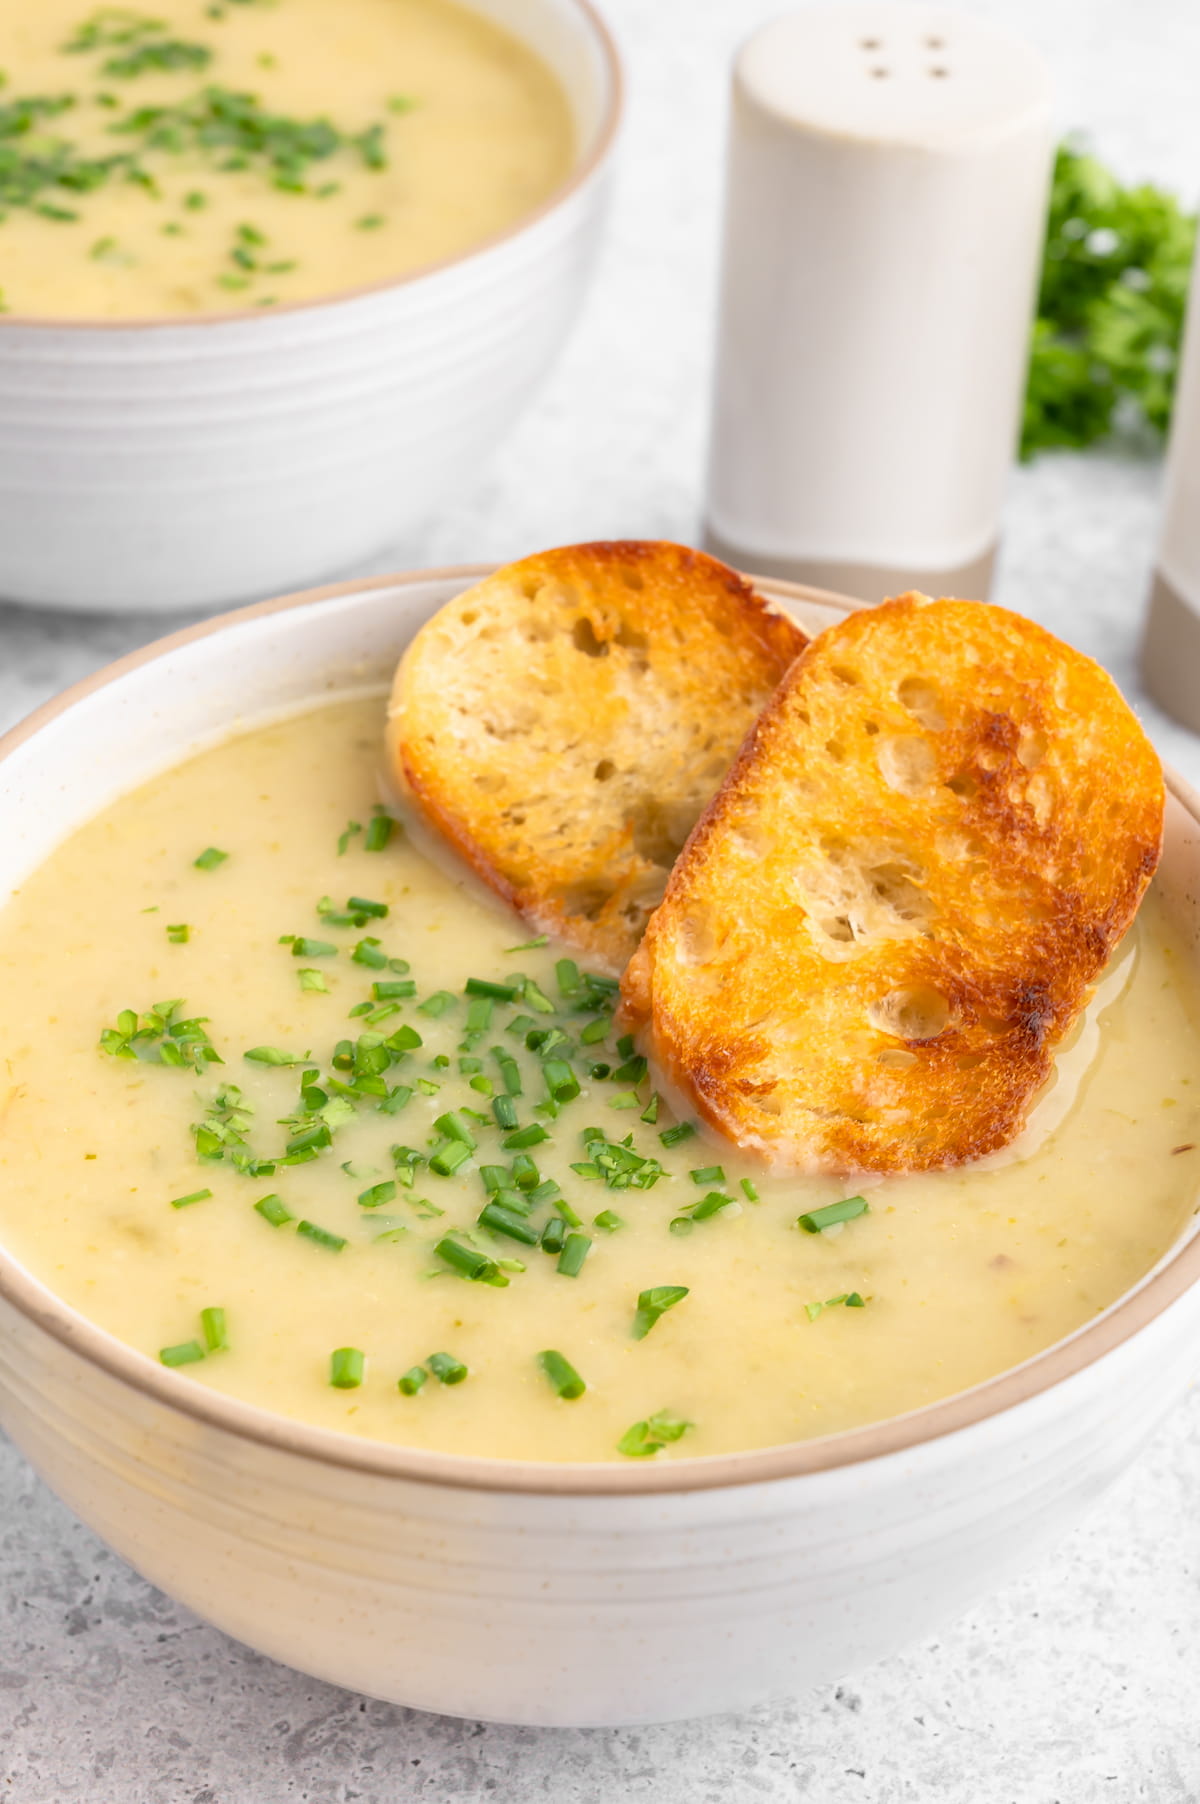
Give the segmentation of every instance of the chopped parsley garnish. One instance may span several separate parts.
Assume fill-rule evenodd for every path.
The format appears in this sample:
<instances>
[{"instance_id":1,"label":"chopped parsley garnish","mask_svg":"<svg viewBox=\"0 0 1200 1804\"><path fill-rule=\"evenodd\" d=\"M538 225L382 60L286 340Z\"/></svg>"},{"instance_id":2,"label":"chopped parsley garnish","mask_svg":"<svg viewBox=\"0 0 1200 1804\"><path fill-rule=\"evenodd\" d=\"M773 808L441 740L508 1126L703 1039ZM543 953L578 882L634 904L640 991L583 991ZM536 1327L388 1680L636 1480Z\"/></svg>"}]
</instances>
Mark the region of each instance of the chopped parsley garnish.
<instances>
[{"instance_id":1,"label":"chopped parsley garnish","mask_svg":"<svg viewBox=\"0 0 1200 1804\"><path fill-rule=\"evenodd\" d=\"M854 1196L817 1209L803 1213L798 1217L797 1225L810 1234L816 1234L841 1223L855 1219L869 1211L869 1204L862 1196Z\"/></svg>"},{"instance_id":2,"label":"chopped parsley garnish","mask_svg":"<svg viewBox=\"0 0 1200 1804\"><path fill-rule=\"evenodd\" d=\"M825 1310L840 1306L855 1308L865 1308L865 1299L856 1291L844 1293L824 1301L805 1304L805 1311L809 1321L815 1321Z\"/></svg>"},{"instance_id":3,"label":"chopped parsley garnish","mask_svg":"<svg viewBox=\"0 0 1200 1804\"><path fill-rule=\"evenodd\" d=\"M110 1056L202 1071L207 1063L224 1063L205 1031L206 1017L179 1018L178 1012L183 1006L181 998L154 1004L142 1015L131 1009L120 1010L115 1027L103 1029L98 1047Z\"/></svg>"},{"instance_id":4,"label":"chopped parsley garnish","mask_svg":"<svg viewBox=\"0 0 1200 1804\"><path fill-rule=\"evenodd\" d=\"M663 1314L688 1296L690 1288L678 1285L665 1285L648 1288L639 1294L633 1322L632 1335L635 1340L641 1340L649 1333Z\"/></svg>"},{"instance_id":5,"label":"chopped parsley garnish","mask_svg":"<svg viewBox=\"0 0 1200 1804\"><path fill-rule=\"evenodd\" d=\"M647 1419L634 1423L617 1442L617 1451L628 1457L637 1458L653 1456L666 1446L679 1440L694 1424L666 1411L659 1411Z\"/></svg>"}]
</instances>

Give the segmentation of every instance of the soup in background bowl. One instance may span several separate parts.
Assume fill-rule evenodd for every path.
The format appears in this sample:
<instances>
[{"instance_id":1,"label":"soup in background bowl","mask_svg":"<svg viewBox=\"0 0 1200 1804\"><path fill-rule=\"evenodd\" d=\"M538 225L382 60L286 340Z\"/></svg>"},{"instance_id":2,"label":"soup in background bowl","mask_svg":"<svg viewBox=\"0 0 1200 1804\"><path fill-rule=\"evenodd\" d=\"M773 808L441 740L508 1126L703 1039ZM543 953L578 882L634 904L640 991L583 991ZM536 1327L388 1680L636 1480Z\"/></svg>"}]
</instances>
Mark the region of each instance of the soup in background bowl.
<instances>
[{"instance_id":1,"label":"soup in background bowl","mask_svg":"<svg viewBox=\"0 0 1200 1804\"><path fill-rule=\"evenodd\" d=\"M35 605L119 611L216 607L344 568L399 538L476 470L514 422L563 341L581 302L599 236L621 95L617 52L587 0L229 0L172 0L166 8L93 10L56 0L0 20L0 55L8 81L0 123L10 162L0 181L0 595Z\"/></svg>"},{"instance_id":2,"label":"soup in background bowl","mask_svg":"<svg viewBox=\"0 0 1200 1804\"><path fill-rule=\"evenodd\" d=\"M0 767L6 883L20 892L0 920L0 954L56 1020L12 1047L35 1003L13 1002L10 1109L8 1214L0 1226L0 1416L56 1489L145 1574L243 1640L320 1676L421 1707L528 1722L629 1722L733 1708L837 1674L920 1633L1044 1545L1130 1456L1191 1376L1197 1299L1187 1118L1194 1039L1181 1003L1194 978L1196 825L1189 797L1177 790L1157 892L1075 1046L1086 1067L1042 1141L987 1169L864 1188L870 1209L813 1235L795 1223L835 1199L829 1186L764 1184L698 1136L664 1146L639 1071L616 1078L602 995L576 1010L578 976L503 916L419 865L399 835L371 847L380 685L417 624L470 579L454 573L388 581L262 607L140 653L11 734ZM259 1175L222 1156L197 1173L204 1126L229 1127L238 1099L208 1109L220 1081L247 1093L243 1165L300 1138L293 1057L313 1051L311 1089L337 1069L335 1035L396 1003L368 1032L415 1024L422 1041L388 1066L385 1088L410 1091L374 1136ZM474 1277L436 1251L444 1229L468 1248L488 1196L477 1151L399 1182L393 1143L427 1160L456 1137L438 1118L505 1093L546 1137L502 1154L542 1162L507 1218L537 1225L537 1245L486 1228L482 1248L506 1284ZM211 1019L181 1044L219 1046L226 1066L132 1065L96 1038L129 1029L120 1008L181 996ZM609 1069L539 1116L539 1059L501 975L516 966L528 981L525 1012L576 1035L592 1020ZM665 1167L650 1187L611 1189L567 1137L627 1119L637 1149ZM574 1274L542 1246L552 1172L590 1247ZM86 886L103 972L89 977L70 893ZM634 1337L641 1290L687 1288ZM624 1439L655 1420L691 1423L654 1452ZM845 604L783 591L811 627ZM21 1146L21 1108L44 1155L41 1184ZM523 1082L510 1092L492 1045L511 1048ZM1170 1082L1138 1048L1141 1031L1168 1059ZM192 1342L201 1354L170 1370L157 1359ZM588 1388L573 1389L545 1352L557 1352ZM502 1131L466 1117L487 1149ZM733 1197L703 1214L692 1198Z\"/></svg>"}]
</instances>

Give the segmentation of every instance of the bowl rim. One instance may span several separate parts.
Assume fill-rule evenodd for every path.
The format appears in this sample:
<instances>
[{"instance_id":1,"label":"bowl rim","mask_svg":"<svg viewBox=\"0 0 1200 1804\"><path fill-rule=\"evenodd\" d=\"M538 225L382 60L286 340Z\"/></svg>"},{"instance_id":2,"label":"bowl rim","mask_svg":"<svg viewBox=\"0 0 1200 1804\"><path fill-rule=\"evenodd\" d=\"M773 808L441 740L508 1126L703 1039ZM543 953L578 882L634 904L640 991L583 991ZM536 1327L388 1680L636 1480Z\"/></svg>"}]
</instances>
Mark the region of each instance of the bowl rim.
<instances>
[{"instance_id":1,"label":"bowl rim","mask_svg":"<svg viewBox=\"0 0 1200 1804\"><path fill-rule=\"evenodd\" d=\"M679 1458L664 1463L544 1462L441 1453L357 1437L304 1423L198 1385L126 1344L61 1300L0 1244L0 1299L60 1344L151 1402L279 1454L376 1477L468 1491L584 1498L696 1492L803 1478L914 1450L985 1422L1042 1395L1118 1348L1150 1324L1200 1280L1200 1234L1193 1234L1168 1251L1153 1269L1098 1316L1030 1358L970 1388L883 1421L819 1437L735 1453ZM446 580L477 581L498 567L491 563L437 567L354 579L287 594L207 618L140 647L57 693L0 737L0 764L70 708L130 672L233 626L345 596ZM769 597L820 604L847 614L866 604L831 591L751 574L747 577ZM1200 828L1200 794L1168 767L1165 772L1167 791Z\"/></svg>"},{"instance_id":2,"label":"bowl rim","mask_svg":"<svg viewBox=\"0 0 1200 1804\"><path fill-rule=\"evenodd\" d=\"M589 183L608 159L624 114L626 86L622 60L615 37L593 0L564 0L576 11L600 54L606 78L607 97L591 148L534 210L521 215L508 226L448 256L417 266L401 275L263 309L250 306L209 313L148 314L125 317L71 317L0 312L0 334L14 327L71 332L131 333L146 330L209 328L254 322L265 324L273 319L326 308L398 290L498 250L558 211ZM472 0L461 1L472 11Z\"/></svg>"}]
</instances>

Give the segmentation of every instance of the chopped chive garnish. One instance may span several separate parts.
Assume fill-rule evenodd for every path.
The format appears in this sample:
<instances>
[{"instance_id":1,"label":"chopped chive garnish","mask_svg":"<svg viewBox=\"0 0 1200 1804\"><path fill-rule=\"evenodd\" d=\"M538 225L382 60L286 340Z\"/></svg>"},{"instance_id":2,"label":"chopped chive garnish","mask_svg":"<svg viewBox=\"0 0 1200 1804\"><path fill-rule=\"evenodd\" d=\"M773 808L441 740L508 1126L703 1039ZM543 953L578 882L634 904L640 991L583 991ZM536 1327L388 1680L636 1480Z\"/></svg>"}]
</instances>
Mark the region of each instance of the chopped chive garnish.
<instances>
[{"instance_id":1,"label":"chopped chive garnish","mask_svg":"<svg viewBox=\"0 0 1200 1804\"><path fill-rule=\"evenodd\" d=\"M759 1199L759 1194L757 1188L750 1179L744 1178L740 1182L740 1186L747 1199L752 1202L757 1202Z\"/></svg>"},{"instance_id":2,"label":"chopped chive garnish","mask_svg":"<svg viewBox=\"0 0 1200 1804\"><path fill-rule=\"evenodd\" d=\"M197 1340L191 1340L173 1346L162 1348L159 1353L160 1362L169 1367L176 1367L196 1362L205 1359L205 1350Z\"/></svg>"},{"instance_id":3,"label":"chopped chive garnish","mask_svg":"<svg viewBox=\"0 0 1200 1804\"><path fill-rule=\"evenodd\" d=\"M433 1081L425 1078L418 1078L416 1087L422 1094L430 1096L438 1094L440 1089L440 1085Z\"/></svg>"},{"instance_id":4,"label":"chopped chive garnish","mask_svg":"<svg viewBox=\"0 0 1200 1804\"><path fill-rule=\"evenodd\" d=\"M258 1200L252 1207L273 1227L283 1226L294 1219L277 1193L271 1193Z\"/></svg>"},{"instance_id":5,"label":"chopped chive garnish","mask_svg":"<svg viewBox=\"0 0 1200 1804\"><path fill-rule=\"evenodd\" d=\"M557 982L560 993L567 998L577 995L581 987L581 979L579 970L575 961L568 958L557 960L555 969Z\"/></svg>"},{"instance_id":6,"label":"chopped chive garnish","mask_svg":"<svg viewBox=\"0 0 1200 1804\"><path fill-rule=\"evenodd\" d=\"M413 1095L411 1086L397 1085L390 1088L386 1097L380 1100L377 1105L378 1109L388 1114L395 1114L401 1112Z\"/></svg>"},{"instance_id":7,"label":"chopped chive garnish","mask_svg":"<svg viewBox=\"0 0 1200 1804\"><path fill-rule=\"evenodd\" d=\"M580 1273L593 1243L588 1235L577 1232L573 1232L566 1237L558 1262L557 1269L559 1273L574 1277Z\"/></svg>"},{"instance_id":8,"label":"chopped chive garnish","mask_svg":"<svg viewBox=\"0 0 1200 1804\"><path fill-rule=\"evenodd\" d=\"M579 1034L579 1039L582 1044L590 1045L597 1043L605 1038L610 1028L610 1022L606 1016L597 1016L586 1024Z\"/></svg>"},{"instance_id":9,"label":"chopped chive garnish","mask_svg":"<svg viewBox=\"0 0 1200 1804\"><path fill-rule=\"evenodd\" d=\"M611 1068L609 1064L604 1062L599 1062L589 1065L589 1076L594 1079L601 1080L608 1078Z\"/></svg>"},{"instance_id":10,"label":"chopped chive garnish","mask_svg":"<svg viewBox=\"0 0 1200 1804\"><path fill-rule=\"evenodd\" d=\"M509 1094L492 1097L492 1108L497 1126L503 1130L515 1130L518 1126L518 1114L515 1101Z\"/></svg>"},{"instance_id":11,"label":"chopped chive garnish","mask_svg":"<svg viewBox=\"0 0 1200 1804\"><path fill-rule=\"evenodd\" d=\"M361 916L370 919L384 919L390 914L389 904L375 900L351 895L347 902L347 911L354 916Z\"/></svg>"},{"instance_id":12,"label":"chopped chive garnish","mask_svg":"<svg viewBox=\"0 0 1200 1804\"><path fill-rule=\"evenodd\" d=\"M506 1092L511 1096L518 1096L523 1093L520 1069L515 1058L502 1047L492 1047L491 1052L499 1069Z\"/></svg>"},{"instance_id":13,"label":"chopped chive garnish","mask_svg":"<svg viewBox=\"0 0 1200 1804\"><path fill-rule=\"evenodd\" d=\"M365 1209L373 1209L394 1200L396 1195L396 1183L392 1180L384 1180L371 1186L360 1193L357 1198L358 1204Z\"/></svg>"},{"instance_id":14,"label":"chopped chive garnish","mask_svg":"<svg viewBox=\"0 0 1200 1804\"><path fill-rule=\"evenodd\" d=\"M171 1204L172 1208L180 1209L201 1201L210 1199L214 1193L209 1189L202 1189L195 1192L172 1199Z\"/></svg>"},{"instance_id":15,"label":"chopped chive garnish","mask_svg":"<svg viewBox=\"0 0 1200 1804\"><path fill-rule=\"evenodd\" d=\"M415 1396L421 1389L427 1381L428 1375L423 1366L417 1365L408 1370L398 1381L398 1388L403 1395L410 1396Z\"/></svg>"},{"instance_id":16,"label":"chopped chive garnish","mask_svg":"<svg viewBox=\"0 0 1200 1804\"><path fill-rule=\"evenodd\" d=\"M613 1072L613 1081L641 1085L647 1073L648 1063L642 1055L633 1055L622 1064Z\"/></svg>"},{"instance_id":17,"label":"chopped chive garnish","mask_svg":"<svg viewBox=\"0 0 1200 1804\"><path fill-rule=\"evenodd\" d=\"M844 1299L844 1306L852 1308L861 1308L866 1306L865 1301L859 1292L855 1291L848 1294Z\"/></svg>"},{"instance_id":18,"label":"chopped chive garnish","mask_svg":"<svg viewBox=\"0 0 1200 1804\"><path fill-rule=\"evenodd\" d=\"M561 1219L571 1228L580 1229L583 1224L582 1219L570 1204L560 1196L553 1199L553 1205Z\"/></svg>"},{"instance_id":19,"label":"chopped chive garnish","mask_svg":"<svg viewBox=\"0 0 1200 1804\"><path fill-rule=\"evenodd\" d=\"M630 1090L619 1094L611 1099L608 1106L615 1110L626 1110L638 1107L640 1100L635 1090Z\"/></svg>"},{"instance_id":20,"label":"chopped chive garnish","mask_svg":"<svg viewBox=\"0 0 1200 1804\"><path fill-rule=\"evenodd\" d=\"M628 1457L637 1458L654 1455L665 1446L678 1440L694 1424L661 1410L647 1419L633 1424L617 1443L617 1451Z\"/></svg>"},{"instance_id":21,"label":"chopped chive garnish","mask_svg":"<svg viewBox=\"0 0 1200 1804\"><path fill-rule=\"evenodd\" d=\"M625 1034L617 1040L617 1052L623 1058L628 1058L634 1054L635 1048L634 1037L630 1034Z\"/></svg>"},{"instance_id":22,"label":"chopped chive garnish","mask_svg":"<svg viewBox=\"0 0 1200 1804\"><path fill-rule=\"evenodd\" d=\"M697 1131L695 1125L690 1122L680 1122L662 1131L659 1135L660 1141L665 1147L671 1147L693 1136Z\"/></svg>"},{"instance_id":23,"label":"chopped chive garnish","mask_svg":"<svg viewBox=\"0 0 1200 1804\"><path fill-rule=\"evenodd\" d=\"M521 990L521 997L535 1012L543 1014L552 1014L556 1011L554 1005L532 978L523 979Z\"/></svg>"},{"instance_id":24,"label":"chopped chive garnish","mask_svg":"<svg viewBox=\"0 0 1200 1804\"><path fill-rule=\"evenodd\" d=\"M514 1001L518 993L511 985L469 976L464 985L464 993L469 996L490 998L503 1001Z\"/></svg>"},{"instance_id":25,"label":"chopped chive garnish","mask_svg":"<svg viewBox=\"0 0 1200 1804\"><path fill-rule=\"evenodd\" d=\"M482 1034L489 1028L495 1004L493 997L477 996L471 999L468 1006L465 1029L468 1034Z\"/></svg>"},{"instance_id":26,"label":"chopped chive garnish","mask_svg":"<svg viewBox=\"0 0 1200 1804\"><path fill-rule=\"evenodd\" d=\"M210 845L198 856L193 861L194 868L206 871L210 871L216 868L228 858L230 854Z\"/></svg>"},{"instance_id":27,"label":"chopped chive garnish","mask_svg":"<svg viewBox=\"0 0 1200 1804\"><path fill-rule=\"evenodd\" d=\"M414 1181L415 1171L418 1166L426 1162L424 1155L415 1149L407 1146L395 1144L390 1149L399 1182L407 1188L412 1188Z\"/></svg>"},{"instance_id":28,"label":"chopped chive garnish","mask_svg":"<svg viewBox=\"0 0 1200 1804\"><path fill-rule=\"evenodd\" d=\"M388 1037L386 1044L391 1052L397 1054L406 1051L418 1049L424 1044L420 1034L411 1025L405 1024Z\"/></svg>"},{"instance_id":29,"label":"chopped chive garnish","mask_svg":"<svg viewBox=\"0 0 1200 1804\"><path fill-rule=\"evenodd\" d=\"M548 1254L557 1255L562 1251L566 1232L566 1225L561 1216L554 1216L547 1221L541 1233L540 1242L543 1251Z\"/></svg>"},{"instance_id":30,"label":"chopped chive garnish","mask_svg":"<svg viewBox=\"0 0 1200 1804\"><path fill-rule=\"evenodd\" d=\"M825 1310L841 1306L856 1308L865 1308L865 1299L856 1291L849 1293L844 1293L821 1302L806 1303L804 1306L806 1315L810 1321L815 1321Z\"/></svg>"},{"instance_id":31,"label":"chopped chive garnish","mask_svg":"<svg viewBox=\"0 0 1200 1804\"><path fill-rule=\"evenodd\" d=\"M723 1168L719 1164L691 1170L689 1174L694 1184L701 1186L716 1183L722 1183L726 1182Z\"/></svg>"},{"instance_id":32,"label":"chopped chive garnish","mask_svg":"<svg viewBox=\"0 0 1200 1804\"><path fill-rule=\"evenodd\" d=\"M246 1050L242 1055L245 1061L273 1067L286 1067L306 1063L307 1055L296 1055L271 1046L260 1046Z\"/></svg>"},{"instance_id":33,"label":"chopped chive garnish","mask_svg":"<svg viewBox=\"0 0 1200 1804\"><path fill-rule=\"evenodd\" d=\"M341 1251L347 1244L347 1240L302 1218L297 1225L298 1234L331 1251Z\"/></svg>"},{"instance_id":34,"label":"chopped chive garnish","mask_svg":"<svg viewBox=\"0 0 1200 1804\"><path fill-rule=\"evenodd\" d=\"M401 978L376 981L372 983L372 996L377 1001L411 998L416 995L416 981Z\"/></svg>"},{"instance_id":35,"label":"chopped chive garnish","mask_svg":"<svg viewBox=\"0 0 1200 1804\"><path fill-rule=\"evenodd\" d=\"M426 1362L431 1373L445 1385L455 1385L464 1381L468 1375L468 1366L447 1352L439 1352L430 1356Z\"/></svg>"},{"instance_id":36,"label":"chopped chive garnish","mask_svg":"<svg viewBox=\"0 0 1200 1804\"><path fill-rule=\"evenodd\" d=\"M228 1349L226 1313L224 1307L210 1306L202 1310L200 1316L202 1332L206 1348L209 1353Z\"/></svg>"},{"instance_id":37,"label":"chopped chive garnish","mask_svg":"<svg viewBox=\"0 0 1200 1804\"><path fill-rule=\"evenodd\" d=\"M527 1154L521 1153L513 1160L511 1169L513 1178L517 1186L524 1190L532 1190L540 1183L540 1173L536 1164Z\"/></svg>"},{"instance_id":38,"label":"chopped chive garnish","mask_svg":"<svg viewBox=\"0 0 1200 1804\"><path fill-rule=\"evenodd\" d=\"M479 1174L485 1190L489 1194L493 1194L507 1184L509 1175L506 1166L489 1164L479 1167Z\"/></svg>"},{"instance_id":39,"label":"chopped chive garnish","mask_svg":"<svg viewBox=\"0 0 1200 1804\"><path fill-rule=\"evenodd\" d=\"M175 944L184 944L189 942L190 936L190 927L186 922L176 924L167 924L166 931L168 942Z\"/></svg>"},{"instance_id":40,"label":"chopped chive garnish","mask_svg":"<svg viewBox=\"0 0 1200 1804\"><path fill-rule=\"evenodd\" d=\"M429 1157L430 1169L442 1177L449 1177L470 1159L473 1148L458 1138L444 1140L437 1145Z\"/></svg>"},{"instance_id":41,"label":"chopped chive garnish","mask_svg":"<svg viewBox=\"0 0 1200 1804\"><path fill-rule=\"evenodd\" d=\"M365 1368L365 1355L361 1350L351 1347L343 1347L333 1351L330 1357L330 1371L329 1382L332 1387L340 1389L354 1389L362 1385Z\"/></svg>"},{"instance_id":42,"label":"chopped chive garnish","mask_svg":"<svg viewBox=\"0 0 1200 1804\"><path fill-rule=\"evenodd\" d=\"M541 948L549 944L549 935L543 934L534 939L512 947L505 948L506 953L516 953Z\"/></svg>"},{"instance_id":43,"label":"chopped chive garnish","mask_svg":"<svg viewBox=\"0 0 1200 1804\"><path fill-rule=\"evenodd\" d=\"M677 1285L666 1285L649 1288L639 1293L632 1331L634 1340L641 1340L646 1336L665 1312L679 1303L689 1294L689 1288Z\"/></svg>"},{"instance_id":44,"label":"chopped chive garnish","mask_svg":"<svg viewBox=\"0 0 1200 1804\"><path fill-rule=\"evenodd\" d=\"M351 839L362 830L361 824L351 819L337 840L338 856L345 855Z\"/></svg>"},{"instance_id":45,"label":"chopped chive garnish","mask_svg":"<svg viewBox=\"0 0 1200 1804\"><path fill-rule=\"evenodd\" d=\"M337 946L329 942L304 936L295 936L290 939L292 957L305 958L329 957L337 955Z\"/></svg>"},{"instance_id":46,"label":"chopped chive garnish","mask_svg":"<svg viewBox=\"0 0 1200 1804\"><path fill-rule=\"evenodd\" d=\"M593 1218L593 1224L606 1232L612 1233L617 1231L625 1225L623 1218L610 1209L604 1209Z\"/></svg>"},{"instance_id":47,"label":"chopped chive garnish","mask_svg":"<svg viewBox=\"0 0 1200 1804\"><path fill-rule=\"evenodd\" d=\"M509 1022L506 1031L518 1037L522 1036L535 1025L532 1017L520 1013Z\"/></svg>"},{"instance_id":48,"label":"chopped chive garnish","mask_svg":"<svg viewBox=\"0 0 1200 1804\"><path fill-rule=\"evenodd\" d=\"M800 1215L796 1224L812 1235L821 1232L834 1225L857 1218L869 1211L869 1204L862 1196L855 1196Z\"/></svg>"},{"instance_id":49,"label":"chopped chive garnish","mask_svg":"<svg viewBox=\"0 0 1200 1804\"><path fill-rule=\"evenodd\" d=\"M387 847L396 824L392 818L381 807L377 807L372 819L367 828L364 849L369 852L381 852Z\"/></svg>"},{"instance_id":50,"label":"chopped chive garnish","mask_svg":"<svg viewBox=\"0 0 1200 1804\"><path fill-rule=\"evenodd\" d=\"M428 1016L436 1018L441 1016L454 1006L457 1000L450 992L443 990L432 993L425 1001L418 1005L418 1011Z\"/></svg>"},{"instance_id":51,"label":"chopped chive garnish","mask_svg":"<svg viewBox=\"0 0 1200 1804\"><path fill-rule=\"evenodd\" d=\"M550 1058L543 1061L542 1072L547 1089L552 1098L559 1103L569 1102L580 1094L580 1084L569 1063L562 1059Z\"/></svg>"},{"instance_id":52,"label":"chopped chive garnish","mask_svg":"<svg viewBox=\"0 0 1200 1804\"><path fill-rule=\"evenodd\" d=\"M297 973L302 991L328 993L328 983L324 974L315 968L301 967Z\"/></svg>"},{"instance_id":53,"label":"chopped chive garnish","mask_svg":"<svg viewBox=\"0 0 1200 1804\"><path fill-rule=\"evenodd\" d=\"M561 1353L551 1348L537 1354L538 1363L558 1396L565 1401L576 1400L584 1394L587 1387L581 1375Z\"/></svg>"},{"instance_id":54,"label":"chopped chive garnish","mask_svg":"<svg viewBox=\"0 0 1200 1804\"><path fill-rule=\"evenodd\" d=\"M479 1224L497 1233L505 1235L526 1245L533 1246L539 1244L540 1234L522 1215L494 1200L486 1204L478 1218Z\"/></svg>"},{"instance_id":55,"label":"chopped chive garnish","mask_svg":"<svg viewBox=\"0 0 1200 1804\"><path fill-rule=\"evenodd\" d=\"M434 1122L434 1128L446 1138L459 1140L471 1150L475 1148L476 1142L463 1112L458 1110L450 1110L437 1117Z\"/></svg>"},{"instance_id":56,"label":"chopped chive garnish","mask_svg":"<svg viewBox=\"0 0 1200 1804\"><path fill-rule=\"evenodd\" d=\"M505 1150L522 1150L540 1144L549 1138L546 1128L539 1123L533 1123L508 1134L502 1143Z\"/></svg>"},{"instance_id":57,"label":"chopped chive garnish","mask_svg":"<svg viewBox=\"0 0 1200 1804\"><path fill-rule=\"evenodd\" d=\"M368 937L357 942L350 956L352 961L369 968L379 970L386 969L388 964L387 954L383 951L378 938Z\"/></svg>"},{"instance_id":58,"label":"chopped chive garnish","mask_svg":"<svg viewBox=\"0 0 1200 1804\"><path fill-rule=\"evenodd\" d=\"M508 1281L494 1260L447 1233L435 1246L435 1254L465 1279L497 1285L505 1285Z\"/></svg>"},{"instance_id":59,"label":"chopped chive garnish","mask_svg":"<svg viewBox=\"0 0 1200 1804\"><path fill-rule=\"evenodd\" d=\"M485 1075L479 1074L470 1077L470 1087L478 1093L487 1098L492 1098L494 1094L494 1085L491 1079Z\"/></svg>"},{"instance_id":60,"label":"chopped chive garnish","mask_svg":"<svg viewBox=\"0 0 1200 1804\"><path fill-rule=\"evenodd\" d=\"M640 1119L652 1125L657 1122L660 1103L660 1098L658 1092L653 1092L645 1110L641 1114Z\"/></svg>"}]
</instances>

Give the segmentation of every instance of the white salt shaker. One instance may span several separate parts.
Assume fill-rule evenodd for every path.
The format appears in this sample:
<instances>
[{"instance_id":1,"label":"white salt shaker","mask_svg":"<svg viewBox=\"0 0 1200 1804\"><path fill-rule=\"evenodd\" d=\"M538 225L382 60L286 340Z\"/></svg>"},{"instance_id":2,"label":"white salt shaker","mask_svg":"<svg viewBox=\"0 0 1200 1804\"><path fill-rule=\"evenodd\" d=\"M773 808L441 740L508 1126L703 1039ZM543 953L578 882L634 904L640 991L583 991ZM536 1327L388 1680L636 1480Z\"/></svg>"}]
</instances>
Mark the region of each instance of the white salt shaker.
<instances>
[{"instance_id":1,"label":"white salt shaker","mask_svg":"<svg viewBox=\"0 0 1200 1804\"><path fill-rule=\"evenodd\" d=\"M728 167L719 340L706 505L706 541L717 554L743 568L842 590L872 601L910 587L979 598L988 592L1005 481L1018 431L1052 160L1051 88L1043 62L1030 47L959 11L892 0L852 0L789 12L753 35L736 57Z\"/></svg>"},{"instance_id":2,"label":"white salt shaker","mask_svg":"<svg viewBox=\"0 0 1200 1804\"><path fill-rule=\"evenodd\" d=\"M1165 507L1151 589L1142 657L1142 673L1147 691L1169 714L1194 731L1200 731L1200 279L1200 245L1193 266L1187 318L1167 456Z\"/></svg>"}]
</instances>

